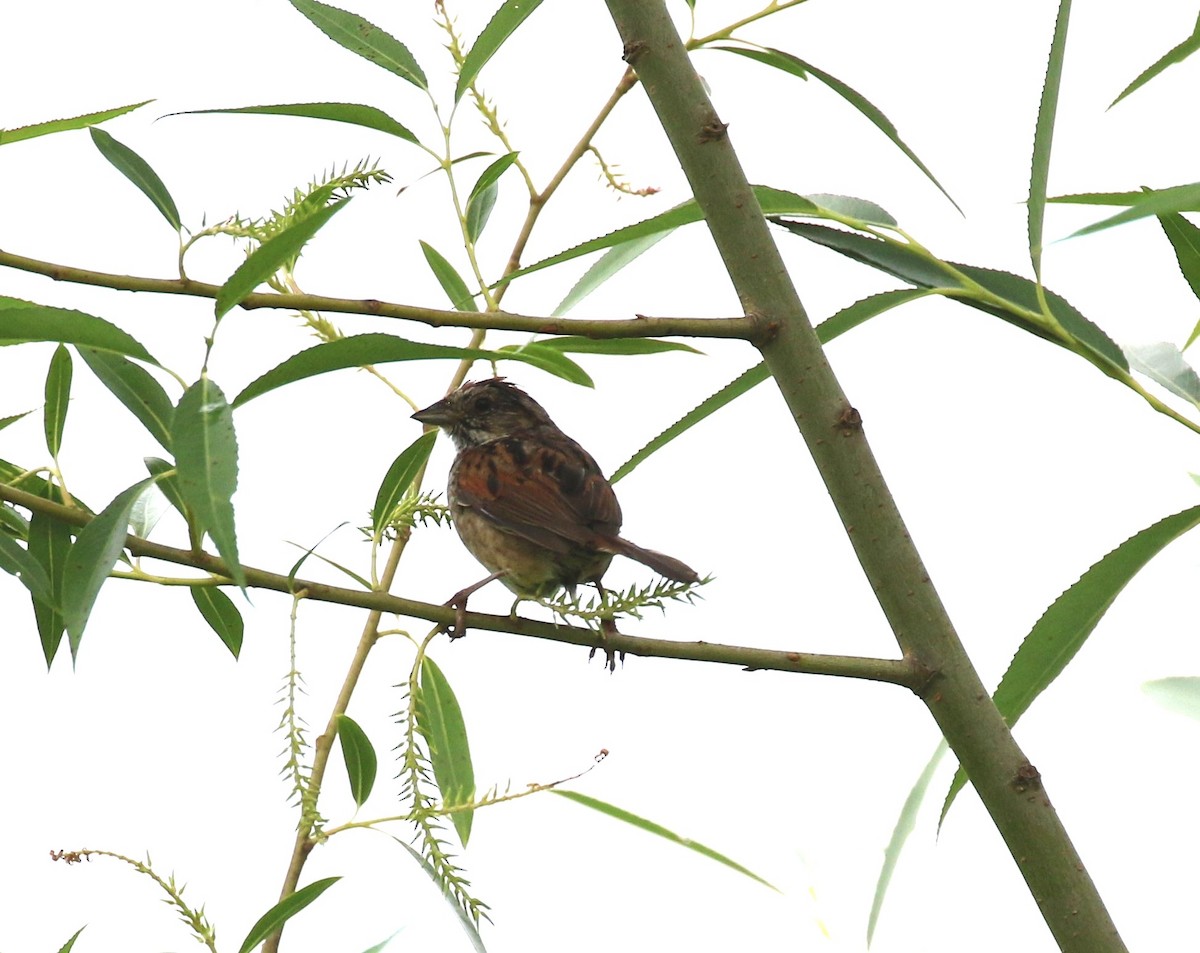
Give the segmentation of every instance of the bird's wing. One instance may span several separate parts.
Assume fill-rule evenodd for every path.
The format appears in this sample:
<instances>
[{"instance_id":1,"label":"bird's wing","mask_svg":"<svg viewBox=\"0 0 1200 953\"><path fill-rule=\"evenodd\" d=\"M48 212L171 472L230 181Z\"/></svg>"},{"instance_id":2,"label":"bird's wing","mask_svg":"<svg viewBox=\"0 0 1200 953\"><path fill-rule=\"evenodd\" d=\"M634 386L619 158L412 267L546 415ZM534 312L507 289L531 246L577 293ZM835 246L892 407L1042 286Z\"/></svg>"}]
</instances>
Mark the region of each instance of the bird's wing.
<instances>
[{"instance_id":1,"label":"bird's wing","mask_svg":"<svg viewBox=\"0 0 1200 953\"><path fill-rule=\"evenodd\" d=\"M576 545L595 545L596 535L616 536L621 526L621 511L614 492L591 456L573 441L560 434L552 436L537 432L516 434L482 446L462 449L455 468L456 500L491 519L497 526L556 552L566 552Z\"/></svg>"}]
</instances>

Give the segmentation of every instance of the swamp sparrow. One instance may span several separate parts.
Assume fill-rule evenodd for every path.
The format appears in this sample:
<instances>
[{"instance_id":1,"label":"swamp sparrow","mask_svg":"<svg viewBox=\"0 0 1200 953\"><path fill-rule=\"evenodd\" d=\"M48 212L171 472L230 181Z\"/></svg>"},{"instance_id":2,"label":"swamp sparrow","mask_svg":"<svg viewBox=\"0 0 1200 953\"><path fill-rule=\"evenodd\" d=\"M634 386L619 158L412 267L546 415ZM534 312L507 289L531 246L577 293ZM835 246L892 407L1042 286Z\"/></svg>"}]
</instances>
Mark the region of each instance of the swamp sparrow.
<instances>
[{"instance_id":1,"label":"swamp sparrow","mask_svg":"<svg viewBox=\"0 0 1200 953\"><path fill-rule=\"evenodd\" d=\"M678 559L640 547L618 535L623 517L613 489L590 454L558 428L535 400L501 377L466 384L442 400L412 415L415 420L444 429L458 448L448 480L449 509L462 544L491 572L487 578L457 593L450 603L458 610L454 635L461 635L467 596L495 578L521 598L548 596L562 587L573 593L578 583L594 583L602 593L601 580L615 553L632 558L667 578L684 584L698 581L697 573Z\"/></svg>"}]
</instances>

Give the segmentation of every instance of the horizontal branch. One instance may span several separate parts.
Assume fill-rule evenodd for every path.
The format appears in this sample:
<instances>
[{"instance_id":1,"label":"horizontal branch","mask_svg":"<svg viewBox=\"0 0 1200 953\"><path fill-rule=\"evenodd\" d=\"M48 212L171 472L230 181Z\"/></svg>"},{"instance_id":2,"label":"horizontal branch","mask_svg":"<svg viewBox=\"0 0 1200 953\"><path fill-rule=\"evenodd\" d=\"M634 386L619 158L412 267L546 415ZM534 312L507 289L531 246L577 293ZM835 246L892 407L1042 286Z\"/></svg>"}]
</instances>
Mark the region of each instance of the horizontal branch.
<instances>
[{"instance_id":1,"label":"horizontal branch","mask_svg":"<svg viewBox=\"0 0 1200 953\"><path fill-rule=\"evenodd\" d=\"M469 612L465 616L466 627L508 633L635 656L679 659L741 666L747 670L766 670L847 677L892 683L919 692L931 675L907 659L884 659L804 653L710 643L641 638L613 632L605 636L585 627L543 622L507 615L503 616ZM455 609L408 599L386 593L338 587L243 566L248 587L287 593L318 601L346 605L445 624L454 623ZM223 561L208 553L170 547L129 534L125 547L130 553L196 569L228 579L229 574ZM0 484L0 499L75 526L85 526L93 517L78 509L62 505L8 485Z\"/></svg>"},{"instance_id":2,"label":"horizontal branch","mask_svg":"<svg viewBox=\"0 0 1200 953\"><path fill-rule=\"evenodd\" d=\"M370 299L353 299L304 294L253 293L239 304L244 309L268 308L357 314L412 321L434 327L507 330L553 335L577 335L598 339L674 336L751 340L765 332L749 317L706 318L637 316L633 318L579 319L521 315L503 311L471 312L425 308ZM221 286L183 278L166 279L114 274L62 265L22 256L0 250L0 265L45 276L54 280L127 291L216 298Z\"/></svg>"}]
</instances>

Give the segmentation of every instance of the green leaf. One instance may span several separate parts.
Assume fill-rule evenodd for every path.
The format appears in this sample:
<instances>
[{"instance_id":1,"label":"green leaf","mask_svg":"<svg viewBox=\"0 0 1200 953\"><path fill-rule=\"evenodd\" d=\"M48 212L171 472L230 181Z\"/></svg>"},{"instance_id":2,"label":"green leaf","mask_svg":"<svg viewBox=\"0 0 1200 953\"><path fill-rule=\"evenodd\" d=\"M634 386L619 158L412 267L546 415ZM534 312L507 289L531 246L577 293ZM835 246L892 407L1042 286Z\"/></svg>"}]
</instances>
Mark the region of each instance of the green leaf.
<instances>
[{"instance_id":1,"label":"green leaf","mask_svg":"<svg viewBox=\"0 0 1200 953\"><path fill-rule=\"evenodd\" d=\"M1071 0L1060 0L1035 130L1029 198L1027 204L1028 232L1031 261L1037 282L1041 284L1041 264L1046 191L1061 79L1071 4Z\"/></svg>"},{"instance_id":2,"label":"green leaf","mask_svg":"<svg viewBox=\"0 0 1200 953\"><path fill-rule=\"evenodd\" d=\"M130 514L138 498L153 481L149 478L140 481L123 491L98 515L80 530L67 558L62 588L62 607L73 659L77 658L83 632L99 592L124 548Z\"/></svg>"},{"instance_id":3,"label":"green leaf","mask_svg":"<svg viewBox=\"0 0 1200 953\"><path fill-rule=\"evenodd\" d=\"M882 865L874 895L867 928L867 947L871 944L885 897L904 845L914 829L919 811L937 768L949 749L944 739L938 745L933 755L921 773L906 799L884 854Z\"/></svg>"},{"instance_id":4,"label":"green leaf","mask_svg":"<svg viewBox=\"0 0 1200 953\"><path fill-rule=\"evenodd\" d=\"M241 588L246 587L245 575L239 561L231 499L237 487L238 467L237 442L230 408L221 389L205 376L189 387L180 400L173 417L171 443L175 454L179 492L200 529L211 537L236 584Z\"/></svg>"},{"instance_id":5,"label":"green leaf","mask_svg":"<svg viewBox=\"0 0 1200 953\"><path fill-rule=\"evenodd\" d=\"M702 221L703 213L692 198L671 209L638 223L618 229L605 235L579 244L508 275L499 284L589 254L667 234L682 226ZM820 216L821 210L813 201L797 194L764 186L752 186L753 190L765 215L785 215Z\"/></svg>"},{"instance_id":6,"label":"green leaf","mask_svg":"<svg viewBox=\"0 0 1200 953\"><path fill-rule=\"evenodd\" d=\"M456 310L475 313L479 310L466 283L449 262L433 247L422 240L420 244L425 258L443 290Z\"/></svg>"},{"instance_id":7,"label":"green leaf","mask_svg":"<svg viewBox=\"0 0 1200 953\"><path fill-rule=\"evenodd\" d=\"M475 184L468 198L465 211L467 233L470 241L474 244L482 233L489 219L498 195L498 179L517 160L517 152L510 152L491 163L484 171Z\"/></svg>"},{"instance_id":8,"label":"green leaf","mask_svg":"<svg viewBox=\"0 0 1200 953\"><path fill-rule=\"evenodd\" d=\"M6 533L0 533L0 569L18 578L36 599L52 605L57 604L51 582L44 569L37 559L25 548L21 547L17 541Z\"/></svg>"},{"instance_id":9,"label":"green leaf","mask_svg":"<svg viewBox=\"0 0 1200 953\"><path fill-rule=\"evenodd\" d=\"M1200 676L1177 676L1148 681L1141 686L1144 693L1160 705L1169 711L1195 719L1200 720Z\"/></svg>"},{"instance_id":10,"label":"green leaf","mask_svg":"<svg viewBox=\"0 0 1200 953\"><path fill-rule=\"evenodd\" d=\"M1158 216L1187 211L1200 211L1200 182L1157 190L1145 189L1136 193L1100 193L1060 196L1050 200L1057 203L1081 204L1128 205L1125 211L1077 230L1067 237L1075 238L1153 215ZM1098 201L1101 199L1110 199L1115 201Z\"/></svg>"},{"instance_id":11,"label":"green leaf","mask_svg":"<svg viewBox=\"0 0 1200 953\"><path fill-rule=\"evenodd\" d=\"M10 129L0 129L0 145L33 138L49 134L85 128L132 111L153 101L148 100L137 103L111 109L89 113L69 118L52 120Z\"/></svg>"},{"instance_id":12,"label":"green leaf","mask_svg":"<svg viewBox=\"0 0 1200 953\"><path fill-rule=\"evenodd\" d=\"M908 247L865 236L807 223L780 221L781 225L796 234L920 287L954 291L954 300L998 317L1048 341L1066 347L1068 343L1044 322L1036 285L1027 279L1005 272L930 258ZM1058 295L1044 288L1047 306L1060 327L1079 348L1075 351L1106 373L1118 377L1129 368L1121 349L1100 329Z\"/></svg>"},{"instance_id":13,"label":"green leaf","mask_svg":"<svg viewBox=\"0 0 1200 953\"><path fill-rule=\"evenodd\" d=\"M653 822L611 804L589 796L575 792L554 789L552 793L590 808L613 818L630 824L642 830L716 861L778 892L777 888L760 876L722 854L704 845L675 833Z\"/></svg>"},{"instance_id":14,"label":"green leaf","mask_svg":"<svg viewBox=\"0 0 1200 953\"><path fill-rule=\"evenodd\" d=\"M147 539L165 511L168 501L156 483L146 491L137 501L130 515L129 527L132 534Z\"/></svg>"},{"instance_id":15,"label":"green leaf","mask_svg":"<svg viewBox=\"0 0 1200 953\"><path fill-rule=\"evenodd\" d=\"M51 665L60 645L65 628L65 619L62 612L64 579L72 542L71 532L68 526L60 521L41 513L33 513L30 519L28 534L28 553L38 562L49 581L50 599L43 599L33 596L33 606L40 642L48 669Z\"/></svg>"},{"instance_id":16,"label":"green leaf","mask_svg":"<svg viewBox=\"0 0 1200 953\"><path fill-rule=\"evenodd\" d=\"M29 521L10 503L0 503L0 533L5 533L18 540L28 540L29 532Z\"/></svg>"},{"instance_id":17,"label":"green leaf","mask_svg":"<svg viewBox=\"0 0 1200 953\"><path fill-rule=\"evenodd\" d=\"M1158 220L1173 248L1181 272L1195 296L1200 300L1200 229L1177 212L1158 215ZM1190 334L1184 347L1185 351L1200 335L1200 322L1198 322Z\"/></svg>"},{"instance_id":18,"label":"green leaf","mask_svg":"<svg viewBox=\"0 0 1200 953\"><path fill-rule=\"evenodd\" d=\"M380 537L396 507L418 478L427 462L436 440L437 432L431 431L421 435L403 451L398 456L389 468L378 490L372 513L372 525L374 536Z\"/></svg>"},{"instance_id":19,"label":"green leaf","mask_svg":"<svg viewBox=\"0 0 1200 953\"><path fill-rule=\"evenodd\" d=\"M505 0L467 53L462 66L455 92L455 104L459 101L482 69L508 38L540 4L542 0Z\"/></svg>"},{"instance_id":20,"label":"green leaf","mask_svg":"<svg viewBox=\"0 0 1200 953\"><path fill-rule=\"evenodd\" d=\"M1170 543L1200 524L1200 505L1163 519L1131 537L1096 563L1049 607L1022 642L993 696L996 706L1011 727L1072 660L1122 590L1147 563ZM954 778L943 805L941 816L943 821L958 792L966 782L965 772L960 767Z\"/></svg>"},{"instance_id":21,"label":"green leaf","mask_svg":"<svg viewBox=\"0 0 1200 953\"><path fill-rule=\"evenodd\" d=\"M387 938L379 943L372 946L362 953L382 953L386 949L399 933L401 931L398 930Z\"/></svg>"},{"instance_id":22,"label":"green leaf","mask_svg":"<svg viewBox=\"0 0 1200 953\"><path fill-rule=\"evenodd\" d=\"M186 521L189 520L187 505L179 489L179 483L174 463L155 457L144 457L144 463L148 470L156 479L156 485L170 503Z\"/></svg>"},{"instance_id":23,"label":"green leaf","mask_svg":"<svg viewBox=\"0 0 1200 953\"><path fill-rule=\"evenodd\" d=\"M445 891L443 884L437 873L427 859L408 844L393 835L389 835L399 846L403 848L431 879L443 897L454 911L461 925L471 941L476 953L486 953L486 949L475 923L467 911L455 901L449 892Z\"/></svg>"},{"instance_id":24,"label":"green leaf","mask_svg":"<svg viewBox=\"0 0 1200 953\"><path fill-rule=\"evenodd\" d=\"M656 354L671 351L680 351L697 354L704 353L687 344L650 338L629 338L595 339L577 336L560 336L532 342L541 347L562 352L627 356Z\"/></svg>"},{"instance_id":25,"label":"green leaf","mask_svg":"<svg viewBox=\"0 0 1200 953\"><path fill-rule=\"evenodd\" d=\"M858 92L840 80L791 54L775 49L756 49L719 45L715 45L710 48L738 54L804 79L809 75L819 80L858 111L887 137L929 180L961 213L961 209L943 186L928 168L901 138L896 128L886 115Z\"/></svg>"},{"instance_id":26,"label":"green leaf","mask_svg":"<svg viewBox=\"0 0 1200 953\"><path fill-rule=\"evenodd\" d=\"M29 415L33 411L27 411L17 414L11 415L6 417L0 418L0 431Z\"/></svg>"},{"instance_id":27,"label":"green leaf","mask_svg":"<svg viewBox=\"0 0 1200 953\"><path fill-rule=\"evenodd\" d=\"M122 330L104 319L74 310L50 307L0 295L0 345L16 344L37 341L48 341L72 344L125 355L152 364L159 364L139 342Z\"/></svg>"},{"instance_id":28,"label":"green leaf","mask_svg":"<svg viewBox=\"0 0 1200 953\"><path fill-rule=\"evenodd\" d=\"M708 398L640 449L608 478L614 484L626 476L652 454L723 407L769 378L770 374L765 363L760 363L746 371L715 394Z\"/></svg>"},{"instance_id":29,"label":"green leaf","mask_svg":"<svg viewBox=\"0 0 1200 953\"><path fill-rule=\"evenodd\" d=\"M298 103L286 104L192 110L168 115L211 114L238 114L277 115L333 121L351 124L379 131L419 145L419 140L409 129L380 109L368 105L349 103Z\"/></svg>"},{"instance_id":30,"label":"green leaf","mask_svg":"<svg viewBox=\"0 0 1200 953\"><path fill-rule=\"evenodd\" d=\"M172 403L163 388L154 377L140 366L119 355L90 348L79 348L80 355L95 375L109 390L146 428L154 439L166 450L170 451L170 426L174 410Z\"/></svg>"},{"instance_id":31,"label":"green leaf","mask_svg":"<svg viewBox=\"0 0 1200 953\"><path fill-rule=\"evenodd\" d=\"M1196 25L1191 35L1171 49L1136 77L1113 101L1108 108L1110 108L1135 91L1143 86L1170 66L1180 63L1193 53L1200 49L1200 18L1198 18Z\"/></svg>"},{"instance_id":32,"label":"green leaf","mask_svg":"<svg viewBox=\"0 0 1200 953\"><path fill-rule=\"evenodd\" d=\"M137 153L114 138L104 130L93 127L89 131L94 144L101 153L113 166L146 195L176 232L180 232L181 224L177 208L171 195L159 176Z\"/></svg>"},{"instance_id":33,"label":"green leaf","mask_svg":"<svg viewBox=\"0 0 1200 953\"><path fill-rule=\"evenodd\" d=\"M238 609L231 599L218 588L209 586L190 586L190 590L192 598L197 608L205 620L229 650L236 660L239 656L244 634L244 622Z\"/></svg>"},{"instance_id":34,"label":"green leaf","mask_svg":"<svg viewBox=\"0 0 1200 953\"><path fill-rule=\"evenodd\" d=\"M273 906L253 926L239 949L239 953L249 953L285 924L290 919L314 901L326 890L340 879L340 877L328 877L314 882L302 888Z\"/></svg>"},{"instance_id":35,"label":"green leaf","mask_svg":"<svg viewBox=\"0 0 1200 953\"><path fill-rule=\"evenodd\" d=\"M421 661L420 692L416 709L418 727L428 743L430 760L444 808L472 803L475 793L475 781L466 730L460 706L445 676L431 658L425 657ZM463 847L467 846L473 819L473 810L454 811L450 816Z\"/></svg>"},{"instance_id":36,"label":"green leaf","mask_svg":"<svg viewBox=\"0 0 1200 953\"><path fill-rule=\"evenodd\" d=\"M57 459L61 446L71 389L73 365L70 354L64 345L59 344L52 357L45 382L44 426L46 445L52 458Z\"/></svg>"},{"instance_id":37,"label":"green leaf","mask_svg":"<svg viewBox=\"0 0 1200 953\"><path fill-rule=\"evenodd\" d=\"M663 232L626 242L610 249L593 264L586 271L552 312L552 316L561 316L566 314L600 286L645 252L668 236L671 232Z\"/></svg>"},{"instance_id":38,"label":"green leaf","mask_svg":"<svg viewBox=\"0 0 1200 953\"><path fill-rule=\"evenodd\" d=\"M1156 342L1147 345L1125 346L1124 351L1132 370L1140 372L1163 386L1173 393L1200 406L1200 377L1184 359L1182 354L1174 344L1167 342Z\"/></svg>"},{"instance_id":39,"label":"green leaf","mask_svg":"<svg viewBox=\"0 0 1200 953\"><path fill-rule=\"evenodd\" d=\"M560 350L545 346L545 342L535 341L520 345L507 345L500 348L498 352L499 356L510 356L517 357L563 379L588 387L594 387L594 381L580 365L568 358Z\"/></svg>"},{"instance_id":40,"label":"green leaf","mask_svg":"<svg viewBox=\"0 0 1200 953\"><path fill-rule=\"evenodd\" d=\"M302 219L257 247L224 283L217 293L215 307L216 318L220 319L287 263L293 263L305 245L334 215L351 201L348 197L338 201Z\"/></svg>"},{"instance_id":41,"label":"green leaf","mask_svg":"<svg viewBox=\"0 0 1200 953\"><path fill-rule=\"evenodd\" d=\"M708 398L641 448L610 477L610 482L615 483L630 473L650 456L699 423L770 377L765 363L760 363ZM841 334L875 316L909 301L933 293L923 289L902 289L871 296L849 306L818 325L814 330L822 344L826 344ZM559 342L575 340L571 338L558 338Z\"/></svg>"},{"instance_id":42,"label":"green leaf","mask_svg":"<svg viewBox=\"0 0 1200 953\"><path fill-rule=\"evenodd\" d=\"M377 755L368 737L359 725L346 714L338 714L336 720L338 737L340 741L352 795L357 806L361 807L370 795L376 777L377 767Z\"/></svg>"},{"instance_id":43,"label":"green leaf","mask_svg":"<svg viewBox=\"0 0 1200 953\"><path fill-rule=\"evenodd\" d=\"M502 352L415 342L383 333L368 333L319 344L293 356L249 384L233 401L233 406L238 407L253 399L279 387L335 370L399 361L441 359L471 359L491 362L510 359L541 367L575 382L583 383L558 371L562 369L548 366L544 355L528 354L518 351Z\"/></svg>"},{"instance_id":44,"label":"green leaf","mask_svg":"<svg viewBox=\"0 0 1200 953\"><path fill-rule=\"evenodd\" d=\"M82 927L74 933L60 949L59 953L70 953L76 941L85 928L86 927Z\"/></svg>"},{"instance_id":45,"label":"green leaf","mask_svg":"<svg viewBox=\"0 0 1200 953\"><path fill-rule=\"evenodd\" d=\"M408 49L399 41L369 21L353 13L313 0L290 0L292 5L335 43L424 90L428 88L426 77Z\"/></svg>"}]
</instances>

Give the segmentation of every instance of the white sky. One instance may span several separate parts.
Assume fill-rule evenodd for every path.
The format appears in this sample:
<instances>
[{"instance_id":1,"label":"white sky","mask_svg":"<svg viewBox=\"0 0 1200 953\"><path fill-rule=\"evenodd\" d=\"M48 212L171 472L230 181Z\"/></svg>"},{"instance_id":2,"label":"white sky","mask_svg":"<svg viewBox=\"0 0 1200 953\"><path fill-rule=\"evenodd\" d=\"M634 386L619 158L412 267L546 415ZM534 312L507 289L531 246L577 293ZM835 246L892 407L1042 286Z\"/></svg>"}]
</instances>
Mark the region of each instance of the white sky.
<instances>
[{"instance_id":1,"label":"white sky","mask_svg":"<svg viewBox=\"0 0 1200 953\"><path fill-rule=\"evenodd\" d=\"M784 889L780 897L717 865L548 795L480 812L464 866L497 923L483 934L493 953L633 949L861 951L874 879L899 808L938 737L921 704L892 687L631 658L612 678L580 650L479 632L433 653L464 705L480 787L554 780L584 768L602 746L612 757L575 786L727 853ZM24 588L1 578L0 715L7 727L7 776L0 788L0 950L52 951L86 922L77 951L185 949L192 943L149 881L103 860L72 869L48 862L49 849L101 848L154 859L217 924L222 949L232 949L277 895L293 839L274 703L287 668L288 602L257 592L237 665L177 590L114 582L102 592L73 673L64 655L46 675ZM986 683L994 684L1037 616L1088 566L1136 531L1195 502L1196 438L1081 361L993 319L941 301L922 301L852 332L829 350L933 576ZM157 99L105 128L148 160L171 188L186 224L264 212L329 165L376 155L396 183L360 196L307 249L298 277L307 291L444 306L417 246L425 238L460 265L444 187L415 147L362 129L280 118L159 116L188 109L304 101L369 102L435 142L427 105L415 89L334 46L283 2L66 3L6 5L0 14L0 127ZM1033 123L1052 26L1052 4L812 2L745 33L816 63L879 105L966 211L963 219L877 131L825 89L716 52L695 57L752 180L795 191L852 194L881 203L920 241L949 259L1028 273L1024 211ZM1197 672L1195 539L1169 548L1119 599L1070 669L1017 727L1131 949L1177 949L1195 933L1197 724L1157 709L1139 690L1145 679ZM716 575L703 602L626 626L638 635L889 656L894 646L781 401L768 383L653 459L619 486L629 537ZM285 572L304 546L345 523L321 552L362 570L368 554L357 533L388 463L418 432L403 405L367 376L344 371L259 399L237 414L243 473L236 503L244 562ZM1190 31L1195 10L1174 2L1137 21L1088 4L1074 12L1051 193L1174 185L1196 180L1191 105L1200 65L1185 63L1106 114L1105 106L1132 77ZM964 792L935 845L934 825L948 766L897 874L873 949L889 953L1053 949L1049 934L975 796ZM5 147L0 249L123 274L172 276L176 247L158 214L76 131ZM480 78L537 178L544 183L620 76L620 43L601 4L546 3ZM303 879L346 878L288 927L287 951L360 951L401 928L391 949L470 949L425 877L389 839L365 833L341 837L315 852ZM598 388L587 392L522 367L510 370L609 469L755 360L744 344L704 345L707 355L585 360ZM1121 343L1185 339L1199 312L1156 225L1145 222L1047 248L1045 280ZM543 219L527 262L677 204L687 193L640 91L633 91L597 142L631 182L663 189L655 199L612 198L585 160ZM736 302L705 233L697 227L665 241L582 305L575 316L736 314ZM5 268L0 293L93 312L122 325L183 376L197 376L212 303L71 287ZM158 449L79 362L62 461L73 491L99 506L144 474L140 458ZM305 716L320 731L362 624L358 612L305 604L298 619ZM222 326L210 372L229 394L311 341L285 313L233 312ZM350 710L381 753L380 781L361 817L390 813L395 713L410 656L399 638L379 647ZM784 235L779 240L814 321L895 282ZM452 532L431 530L416 540L395 591L440 600L479 575ZM358 0L353 9L407 42L446 102L451 89L429 5ZM50 345L0 349L0 417L39 407ZM548 312L587 265L575 263L517 284L504 306L525 313ZM507 178L481 254L498 275L523 210L515 178ZM0 434L0 456L32 467L47 463L38 413ZM393 365L390 376L425 403L440 393L450 366ZM220 282L241 253L215 239L189 259L191 276ZM460 344L466 334L336 316L340 326ZM353 806L337 763L326 780L325 814L343 821ZM699 2L702 33L745 14L754 4ZM1059 239L1100 212L1051 209L1046 235ZM452 3L468 37L485 23L493 4ZM455 154L493 147L464 113ZM478 610L506 611L509 597L495 585L472 601ZM620 560L608 578L620 586L646 574ZM451 449L439 442L430 477L441 485ZM157 537L182 546L180 526L166 518Z\"/></svg>"}]
</instances>

